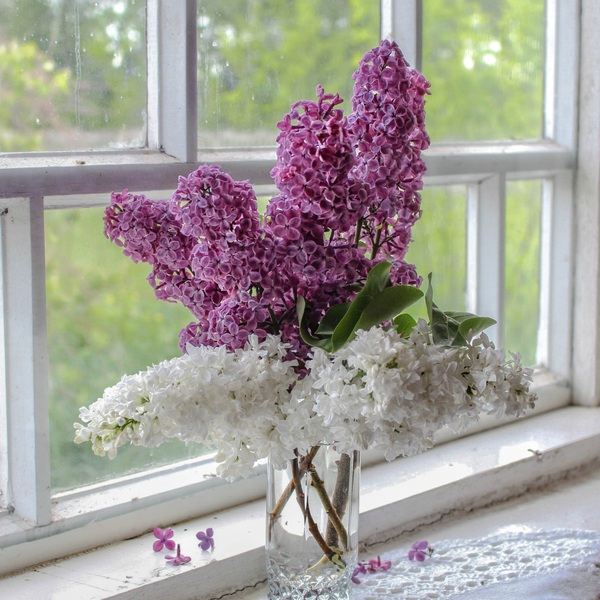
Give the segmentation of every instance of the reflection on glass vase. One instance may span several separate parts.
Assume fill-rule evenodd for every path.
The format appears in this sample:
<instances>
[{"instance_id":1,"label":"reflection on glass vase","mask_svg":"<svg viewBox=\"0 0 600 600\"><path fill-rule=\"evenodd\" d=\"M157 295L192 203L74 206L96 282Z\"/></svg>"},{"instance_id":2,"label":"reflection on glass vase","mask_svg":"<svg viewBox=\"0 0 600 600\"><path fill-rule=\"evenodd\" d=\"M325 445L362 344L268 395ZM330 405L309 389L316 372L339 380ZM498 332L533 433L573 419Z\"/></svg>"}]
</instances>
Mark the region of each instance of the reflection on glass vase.
<instances>
[{"instance_id":1,"label":"reflection on glass vase","mask_svg":"<svg viewBox=\"0 0 600 600\"><path fill-rule=\"evenodd\" d=\"M351 579L357 560L360 475L360 453L339 454L333 446L314 446L306 456L297 456L285 470L277 470L269 463L267 503L266 557L270 600L297 600L311 598L323 600L343 600L349 598Z\"/></svg>"}]
</instances>

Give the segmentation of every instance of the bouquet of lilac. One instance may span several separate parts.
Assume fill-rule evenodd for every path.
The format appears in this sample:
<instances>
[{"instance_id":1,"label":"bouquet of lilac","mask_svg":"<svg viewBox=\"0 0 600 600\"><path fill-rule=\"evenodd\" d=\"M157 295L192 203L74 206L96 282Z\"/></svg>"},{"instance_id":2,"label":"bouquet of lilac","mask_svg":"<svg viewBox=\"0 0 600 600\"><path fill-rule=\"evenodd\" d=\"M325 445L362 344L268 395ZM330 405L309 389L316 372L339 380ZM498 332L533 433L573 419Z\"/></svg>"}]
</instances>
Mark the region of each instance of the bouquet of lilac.
<instances>
[{"instance_id":1,"label":"bouquet of lilac","mask_svg":"<svg viewBox=\"0 0 600 600\"><path fill-rule=\"evenodd\" d=\"M76 442L91 441L94 452L114 458L118 447L127 443L155 446L170 438L218 446L219 474L231 479L249 475L256 460L269 456L281 469L299 453L306 454L318 443L334 442L347 452L381 446L389 460L430 448L434 432L444 426L465 427L483 411L519 416L536 398L529 392L532 370L522 368L517 354L508 362L481 331L495 322L466 313L441 312L432 300L431 279L426 301L430 323L417 323L403 310L423 295L415 268L404 261L413 225L420 216L420 192L425 168L420 152L430 144L425 128L424 98L430 85L419 72L409 67L396 43L387 41L365 54L356 73L351 115L344 117L340 98L317 87L317 101L298 101L279 124L277 165L271 172L280 193L270 201L262 220L250 182L237 182L215 165L205 165L181 180L170 201L154 201L126 192L113 195L105 217L105 234L133 260L147 262L153 267L148 279L159 299L184 304L196 318L178 334L184 355L122 380L89 408L81 408Z\"/></svg>"},{"instance_id":2,"label":"bouquet of lilac","mask_svg":"<svg viewBox=\"0 0 600 600\"><path fill-rule=\"evenodd\" d=\"M426 295L418 289L423 281L404 259L414 223L419 219L424 164L420 152L428 147L424 106L429 84L421 74L408 66L396 43L387 41L365 54L356 72L351 114L346 117L339 107L343 100L317 86L317 101L298 101L279 124L277 164L271 173L279 190L261 220L254 191L248 181L237 182L215 165L205 165L181 180L170 201L154 201L126 192L114 194L105 216L105 234L134 260L151 264L149 279L158 299L184 304L195 319L178 334L183 355L122 379L89 408L81 408L75 442L91 442L94 453L113 458L124 443L154 446L173 438L216 447L217 474L229 479L250 475L257 460L267 457L277 473L287 468L291 479L271 497L267 532L269 573L292 569L283 583L273 583L273 590L313 585L311 572L326 569L334 582L341 570L349 583L356 559L356 509L349 509L358 478L352 475L359 449L381 448L387 459L412 455L431 447L434 433L446 425L462 430L483 412L520 417L536 398L529 390L532 371L521 366L518 354L507 360L482 331L495 321L467 313L443 312L433 303L431 277ZM318 552L301 568L307 556L278 568L287 552L274 548L289 532L280 524L294 494L301 509L299 520L307 523ZM323 444L333 446L342 457L335 461L334 481L316 473L325 469ZM404 310L424 295L429 320L416 322ZM326 533L313 516L319 505L326 512Z\"/></svg>"}]
</instances>

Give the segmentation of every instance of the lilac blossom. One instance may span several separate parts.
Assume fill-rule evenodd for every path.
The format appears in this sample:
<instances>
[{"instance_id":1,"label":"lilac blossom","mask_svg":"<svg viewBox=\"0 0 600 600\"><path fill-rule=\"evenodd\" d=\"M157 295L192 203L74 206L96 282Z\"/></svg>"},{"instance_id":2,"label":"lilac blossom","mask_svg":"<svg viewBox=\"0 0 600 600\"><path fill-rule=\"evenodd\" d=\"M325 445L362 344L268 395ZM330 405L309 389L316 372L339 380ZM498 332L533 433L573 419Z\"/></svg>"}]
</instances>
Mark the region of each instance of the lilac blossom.
<instances>
[{"instance_id":1,"label":"lilac blossom","mask_svg":"<svg viewBox=\"0 0 600 600\"><path fill-rule=\"evenodd\" d=\"M381 561L380 556L377 556L377 559L370 559L367 567L366 567L369 572L373 572L389 570L391 567L391 561L387 560L385 561Z\"/></svg>"},{"instance_id":2,"label":"lilac blossom","mask_svg":"<svg viewBox=\"0 0 600 600\"><path fill-rule=\"evenodd\" d=\"M159 552L165 547L170 550L175 549L175 542L171 539L174 534L173 530L169 527L164 530L157 526L154 530L154 536L158 539L153 543L153 548L155 552Z\"/></svg>"},{"instance_id":3,"label":"lilac blossom","mask_svg":"<svg viewBox=\"0 0 600 600\"><path fill-rule=\"evenodd\" d=\"M356 584L360 584L361 582L359 578L358 579L358 575L367 573L367 569L363 563L359 561L356 566L354 570L353 574L351 578L352 582Z\"/></svg>"},{"instance_id":4,"label":"lilac blossom","mask_svg":"<svg viewBox=\"0 0 600 600\"><path fill-rule=\"evenodd\" d=\"M244 347L251 333L263 340L270 334L279 335L290 347L290 354L304 362L312 352L300 336L296 313L297 297L304 296L310 308L306 321L310 331L331 306L354 299L356 287L363 284L370 269L381 259L392 261L391 283L419 286L422 280L404 258L411 239L411 227L421 215L419 192L425 167L420 155L430 142L424 127L424 99L430 85L421 74L409 67L395 42L383 41L380 46L366 53L356 72L351 114L344 116L341 98L317 85L316 100L298 100L279 124L277 164L270 172L280 192L269 203L261 222L254 190L248 181L236 181L217 165L203 165L186 177L181 177L171 200L152 201L127 191L113 195L105 217L105 234L136 262L146 262L153 267L148 279L158 299L181 303L189 309L194 319L178 334L182 351L191 346L226 346L231 352Z\"/></svg>"},{"instance_id":5,"label":"lilac blossom","mask_svg":"<svg viewBox=\"0 0 600 600\"><path fill-rule=\"evenodd\" d=\"M191 557L186 556L182 555L180 550L180 546L181 545L177 544L177 553L175 556L167 555L166 554L165 559L175 566L178 566L184 563L187 563L191 561Z\"/></svg>"},{"instance_id":6,"label":"lilac blossom","mask_svg":"<svg viewBox=\"0 0 600 600\"><path fill-rule=\"evenodd\" d=\"M200 541L199 545L203 551L210 550L208 549L214 548L213 529L209 527L206 532L200 531L195 535Z\"/></svg>"},{"instance_id":7,"label":"lilac blossom","mask_svg":"<svg viewBox=\"0 0 600 600\"><path fill-rule=\"evenodd\" d=\"M408 553L409 560L413 560L415 559L420 562L424 561L427 556L432 556L434 549L430 547L427 541L419 541L414 543Z\"/></svg>"}]
</instances>

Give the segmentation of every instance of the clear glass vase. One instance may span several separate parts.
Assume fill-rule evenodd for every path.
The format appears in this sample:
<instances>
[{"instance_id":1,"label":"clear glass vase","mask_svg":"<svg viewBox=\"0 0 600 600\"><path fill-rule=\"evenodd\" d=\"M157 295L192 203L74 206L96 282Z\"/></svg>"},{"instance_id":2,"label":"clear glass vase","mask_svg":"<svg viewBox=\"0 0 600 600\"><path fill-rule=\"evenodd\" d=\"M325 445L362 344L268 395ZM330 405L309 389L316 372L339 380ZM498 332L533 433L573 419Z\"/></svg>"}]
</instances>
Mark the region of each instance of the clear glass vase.
<instances>
[{"instance_id":1,"label":"clear glass vase","mask_svg":"<svg viewBox=\"0 0 600 600\"><path fill-rule=\"evenodd\" d=\"M267 503L266 557L270 600L297 600L311 598L322 600L347 600L350 596L351 578L357 562L360 475L360 453L341 454L332 446L316 446L305 456L299 456L290 463L286 470L277 470L269 463Z\"/></svg>"}]
</instances>

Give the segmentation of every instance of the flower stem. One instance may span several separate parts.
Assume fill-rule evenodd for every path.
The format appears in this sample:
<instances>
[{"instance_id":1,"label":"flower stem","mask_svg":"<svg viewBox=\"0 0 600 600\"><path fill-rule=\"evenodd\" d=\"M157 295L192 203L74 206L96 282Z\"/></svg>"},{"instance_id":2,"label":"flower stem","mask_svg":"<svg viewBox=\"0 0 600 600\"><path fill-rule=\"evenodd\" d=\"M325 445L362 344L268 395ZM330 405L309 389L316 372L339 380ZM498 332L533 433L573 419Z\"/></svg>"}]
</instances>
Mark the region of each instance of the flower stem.
<instances>
[{"instance_id":1,"label":"flower stem","mask_svg":"<svg viewBox=\"0 0 600 600\"><path fill-rule=\"evenodd\" d=\"M292 471L297 500L303 514L308 523L310 532L315 540L329 560L343 569L346 565L339 553L334 551L326 542L323 538L316 523L313 518L302 487L300 471L298 465L298 458L292 459Z\"/></svg>"},{"instance_id":2,"label":"flower stem","mask_svg":"<svg viewBox=\"0 0 600 600\"><path fill-rule=\"evenodd\" d=\"M351 462L349 454L341 454L338 464L338 473L332 501L333 507L341 525L341 520L344 516L348 500L350 477L350 466ZM326 540L331 547L337 545L339 530L331 520L327 526ZM347 547L347 535L344 529L345 537L339 536L345 549Z\"/></svg>"},{"instance_id":3,"label":"flower stem","mask_svg":"<svg viewBox=\"0 0 600 600\"><path fill-rule=\"evenodd\" d=\"M347 533L336 510L329 497L325 489L323 480L318 475L315 468L311 472L311 478L313 486L317 492L325 510L329 518L328 527L332 526L337 534L335 537L338 535L344 550L348 548ZM327 541L327 544L330 546L337 543L337 538L331 542ZM338 478L336 482L336 488L340 478L340 474L338 471Z\"/></svg>"},{"instance_id":4,"label":"flower stem","mask_svg":"<svg viewBox=\"0 0 600 600\"><path fill-rule=\"evenodd\" d=\"M273 510L269 516L269 521L268 538L271 539L272 528L289 500L295 488L295 482L293 478L288 484L278 500ZM306 456L301 458L299 466L300 474L301 475L309 469L312 464L312 462L320 447L315 445Z\"/></svg>"},{"instance_id":5,"label":"flower stem","mask_svg":"<svg viewBox=\"0 0 600 600\"><path fill-rule=\"evenodd\" d=\"M383 225L382 223L377 230L375 242L373 244L371 259L371 261L375 259L380 248L380 243Z\"/></svg>"}]
</instances>

